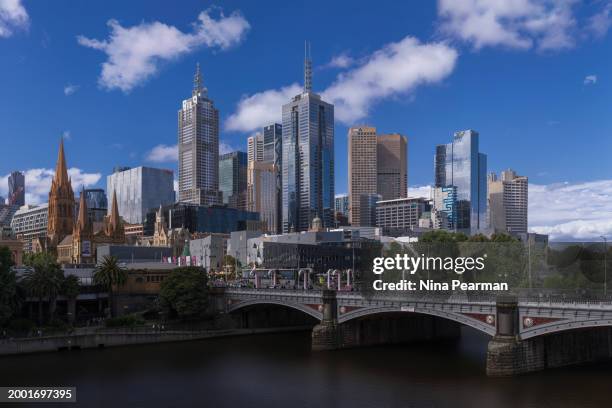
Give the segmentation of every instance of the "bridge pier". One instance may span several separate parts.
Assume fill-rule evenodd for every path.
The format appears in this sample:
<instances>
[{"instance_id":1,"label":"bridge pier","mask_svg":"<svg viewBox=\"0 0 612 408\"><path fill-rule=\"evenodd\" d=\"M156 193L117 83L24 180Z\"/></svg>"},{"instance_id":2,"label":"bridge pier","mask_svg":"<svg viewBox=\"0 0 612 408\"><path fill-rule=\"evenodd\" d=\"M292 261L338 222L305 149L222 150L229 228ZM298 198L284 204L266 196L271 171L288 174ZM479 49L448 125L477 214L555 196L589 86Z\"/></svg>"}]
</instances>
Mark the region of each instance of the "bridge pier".
<instances>
[{"instance_id":1,"label":"bridge pier","mask_svg":"<svg viewBox=\"0 0 612 408\"><path fill-rule=\"evenodd\" d=\"M336 291L330 290L324 290L322 295L323 307L323 317L321 323L314 327L312 333L312 350L317 351L334 350L340 348L342 344L340 327L338 323Z\"/></svg>"},{"instance_id":2,"label":"bridge pier","mask_svg":"<svg viewBox=\"0 0 612 408\"><path fill-rule=\"evenodd\" d=\"M510 376L552 368L598 361L612 358L612 327L602 327L577 329L534 337L527 339L521 339L519 333L519 311L516 299L506 297L497 299L497 332L494 338L488 343L486 366L487 375L495 377Z\"/></svg>"}]
</instances>

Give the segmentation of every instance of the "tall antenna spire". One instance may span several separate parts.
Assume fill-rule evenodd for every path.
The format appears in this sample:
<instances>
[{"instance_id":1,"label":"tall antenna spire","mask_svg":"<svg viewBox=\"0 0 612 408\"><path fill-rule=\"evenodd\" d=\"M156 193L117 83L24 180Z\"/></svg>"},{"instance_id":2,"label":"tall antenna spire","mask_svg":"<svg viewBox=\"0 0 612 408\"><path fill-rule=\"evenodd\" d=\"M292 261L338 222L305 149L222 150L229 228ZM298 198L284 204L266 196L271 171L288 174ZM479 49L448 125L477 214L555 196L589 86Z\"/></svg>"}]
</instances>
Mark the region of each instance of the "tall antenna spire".
<instances>
[{"instance_id":1,"label":"tall antenna spire","mask_svg":"<svg viewBox=\"0 0 612 408\"><path fill-rule=\"evenodd\" d=\"M305 41L304 58L304 93L312 92L312 65L311 56L310 43L307 41Z\"/></svg>"},{"instance_id":2,"label":"tall antenna spire","mask_svg":"<svg viewBox=\"0 0 612 408\"><path fill-rule=\"evenodd\" d=\"M197 95L203 89L202 84L202 79L199 61L196 65L196 72L194 76L194 84L193 95Z\"/></svg>"}]
</instances>

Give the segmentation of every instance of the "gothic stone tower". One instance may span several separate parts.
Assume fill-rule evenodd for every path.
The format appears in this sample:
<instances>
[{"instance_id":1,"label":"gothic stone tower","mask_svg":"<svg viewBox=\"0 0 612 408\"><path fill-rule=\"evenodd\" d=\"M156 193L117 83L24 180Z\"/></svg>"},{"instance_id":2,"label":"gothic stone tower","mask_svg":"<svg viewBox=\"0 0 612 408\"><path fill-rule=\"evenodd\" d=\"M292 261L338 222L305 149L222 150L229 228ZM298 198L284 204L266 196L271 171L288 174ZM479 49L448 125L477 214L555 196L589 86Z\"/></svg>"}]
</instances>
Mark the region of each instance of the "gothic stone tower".
<instances>
[{"instance_id":1,"label":"gothic stone tower","mask_svg":"<svg viewBox=\"0 0 612 408\"><path fill-rule=\"evenodd\" d=\"M49 249L56 248L63 238L73 232L74 218L74 207L75 201L71 181L68 176L64 150L63 139L61 139L59 149L55 172L51 187L49 194L48 215L48 226L47 230L48 244Z\"/></svg>"}]
</instances>

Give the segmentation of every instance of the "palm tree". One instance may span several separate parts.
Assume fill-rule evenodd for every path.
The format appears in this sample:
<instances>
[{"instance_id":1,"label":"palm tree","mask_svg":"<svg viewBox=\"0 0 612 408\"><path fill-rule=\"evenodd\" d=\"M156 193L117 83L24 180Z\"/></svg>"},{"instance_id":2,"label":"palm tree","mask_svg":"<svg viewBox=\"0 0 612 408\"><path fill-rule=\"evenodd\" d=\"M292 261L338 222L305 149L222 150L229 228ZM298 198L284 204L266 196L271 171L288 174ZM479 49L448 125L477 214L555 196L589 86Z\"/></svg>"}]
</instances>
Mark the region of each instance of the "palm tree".
<instances>
[{"instance_id":1,"label":"palm tree","mask_svg":"<svg viewBox=\"0 0 612 408\"><path fill-rule=\"evenodd\" d=\"M80 282L78 277L74 275L69 275L64 278L62 285L61 293L67 298L68 310L68 318L69 324L73 324L74 322L76 311L76 299L80 292Z\"/></svg>"},{"instance_id":2,"label":"palm tree","mask_svg":"<svg viewBox=\"0 0 612 408\"><path fill-rule=\"evenodd\" d=\"M28 264L31 268L24 276L24 284L30 296L38 299L38 324L42 324L43 320L43 299L47 298L49 302L49 321L53 316L55 308L55 300L60 290L63 277L63 271L52 255L45 253L40 253L32 256L27 260Z\"/></svg>"},{"instance_id":3,"label":"palm tree","mask_svg":"<svg viewBox=\"0 0 612 408\"><path fill-rule=\"evenodd\" d=\"M112 256L105 256L100 264L96 268L94 272L93 279L94 284L99 285L107 289L109 298L109 305L111 317L114 315L113 301L113 286L121 286L125 284L127 280L127 271L119 265L116 258Z\"/></svg>"}]
</instances>

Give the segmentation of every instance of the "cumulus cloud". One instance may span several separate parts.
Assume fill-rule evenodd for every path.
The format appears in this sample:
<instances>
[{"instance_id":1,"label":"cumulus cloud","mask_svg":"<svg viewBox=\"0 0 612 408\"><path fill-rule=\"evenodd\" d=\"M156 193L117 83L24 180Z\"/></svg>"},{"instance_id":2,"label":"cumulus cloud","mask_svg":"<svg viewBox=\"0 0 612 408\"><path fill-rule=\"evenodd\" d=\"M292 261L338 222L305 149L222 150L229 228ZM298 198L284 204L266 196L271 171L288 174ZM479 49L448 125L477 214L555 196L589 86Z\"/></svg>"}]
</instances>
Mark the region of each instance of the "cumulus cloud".
<instances>
[{"instance_id":1,"label":"cumulus cloud","mask_svg":"<svg viewBox=\"0 0 612 408\"><path fill-rule=\"evenodd\" d=\"M69 96L75 93L79 89L79 85L69 84L64 87L64 94L67 96Z\"/></svg>"},{"instance_id":2,"label":"cumulus cloud","mask_svg":"<svg viewBox=\"0 0 612 408\"><path fill-rule=\"evenodd\" d=\"M282 112L282 105L286 103L293 97L302 91L302 87L299 84L295 83L277 90L273 89L254 94L250 96L244 96L239 102L235 113L229 116L225 123L225 129L232 131L241 131L246 132L259 129L268 124L280 121Z\"/></svg>"},{"instance_id":3,"label":"cumulus cloud","mask_svg":"<svg viewBox=\"0 0 612 408\"><path fill-rule=\"evenodd\" d=\"M336 117L345 124L350 124L359 119L366 117L371 106L379 100L389 97L410 92L420 85L440 82L452 72L455 66L458 55L457 51L442 43L421 43L416 38L408 36L401 41L389 44L374 53L361 65L352 70L340 74L334 83L323 92L323 97L334 104Z\"/></svg>"},{"instance_id":4,"label":"cumulus cloud","mask_svg":"<svg viewBox=\"0 0 612 408\"><path fill-rule=\"evenodd\" d=\"M331 61L323 66L326 68L347 68L353 65L356 61L346 53L344 53L333 57Z\"/></svg>"},{"instance_id":5,"label":"cumulus cloud","mask_svg":"<svg viewBox=\"0 0 612 408\"><path fill-rule=\"evenodd\" d=\"M53 169L41 168L29 169L24 172L25 178L26 204L40 204L48 201L48 194L51 186L51 182L55 174ZM77 194L81 188L95 185L101 178L101 173L87 173L80 169L76 168L70 168L67 173L71 179L73 191ZM8 181L9 173L7 175L0 177L0 195L4 196L8 195Z\"/></svg>"},{"instance_id":6,"label":"cumulus cloud","mask_svg":"<svg viewBox=\"0 0 612 408\"><path fill-rule=\"evenodd\" d=\"M68 130L67 130L62 133L62 138L65 140L71 140L72 136L70 131Z\"/></svg>"},{"instance_id":7,"label":"cumulus cloud","mask_svg":"<svg viewBox=\"0 0 612 408\"><path fill-rule=\"evenodd\" d=\"M372 105L383 99L411 92L420 85L440 82L453 71L458 57L457 51L442 42L422 43L414 37L407 36L400 41L388 44L365 59L357 66L338 75L334 83L322 92L322 97L335 105L335 119L349 125L367 116ZM225 125L228 130L247 132L257 130L263 126L281 119L281 107L303 89L296 83L280 89L267 90L250 96L243 97L237 106L236 112L229 117Z\"/></svg>"},{"instance_id":8,"label":"cumulus cloud","mask_svg":"<svg viewBox=\"0 0 612 408\"><path fill-rule=\"evenodd\" d=\"M597 239L602 235L612 235L612 180L601 180L581 183L561 183L546 185L529 184L529 224L532 231L551 235L551 239L559 240L568 239Z\"/></svg>"},{"instance_id":9,"label":"cumulus cloud","mask_svg":"<svg viewBox=\"0 0 612 408\"><path fill-rule=\"evenodd\" d=\"M104 52L107 56L107 60L102 64L102 71L98 81L101 87L108 89L119 89L124 92L128 92L148 79L158 71L159 65L163 62L174 60L201 47L215 48L225 50L241 42L250 26L247 20L238 12L234 12L227 17L220 11L218 18L211 17L209 9L200 13L197 22L193 24L193 30L186 33L173 26L156 21L149 23L144 22L138 25L128 27L124 27L115 19L108 21L110 32L109 38L105 40L91 39L81 35L77 37L78 43L84 46Z\"/></svg>"},{"instance_id":10,"label":"cumulus cloud","mask_svg":"<svg viewBox=\"0 0 612 408\"><path fill-rule=\"evenodd\" d=\"M26 10L23 6L21 0L0 0L0 38L6 38L11 36L15 30L22 30L27 29L29 22L29 16Z\"/></svg>"},{"instance_id":11,"label":"cumulus cloud","mask_svg":"<svg viewBox=\"0 0 612 408\"><path fill-rule=\"evenodd\" d=\"M604 37L607 33L612 25L612 2L609 2L597 13L590 17L588 23L588 28L593 35L598 38Z\"/></svg>"},{"instance_id":12,"label":"cumulus cloud","mask_svg":"<svg viewBox=\"0 0 612 408\"><path fill-rule=\"evenodd\" d=\"M156 146L146 154L146 160L153 162L172 162L178 160L178 145L167 145L161 144Z\"/></svg>"},{"instance_id":13,"label":"cumulus cloud","mask_svg":"<svg viewBox=\"0 0 612 408\"><path fill-rule=\"evenodd\" d=\"M529 49L534 47L540 50L558 50L572 47L574 43L574 31L576 27L576 20L572 12L577 0L506 0L502 1L480 0L438 0L438 15L440 19L440 29L442 33L472 44L475 49L491 46L502 46L519 49Z\"/></svg>"},{"instance_id":14,"label":"cumulus cloud","mask_svg":"<svg viewBox=\"0 0 612 408\"><path fill-rule=\"evenodd\" d=\"M409 187L408 190L408 197L415 198L421 197L423 198L430 199L431 197L431 190L432 186L428 185L424 185L426 186L419 186Z\"/></svg>"},{"instance_id":15,"label":"cumulus cloud","mask_svg":"<svg viewBox=\"0 0 612 408\"><path fill-rule=\"evenodd\" d=\"M583 81L584 85L593 85L597 83L597 79L598 79L596 75L587 75L584 79Z\"/></svg>"},{"instance_id":16,"label":"cumulus cloud","mask_svg":"<svg viewBox=\"0 0 612 408\"><path fill-rule=\"evenodd\" d=\"M232 146L226 143L221 142L219 145L219 154L222 154L229 153L235 150Z\"/></svg>"}]
</instances>

